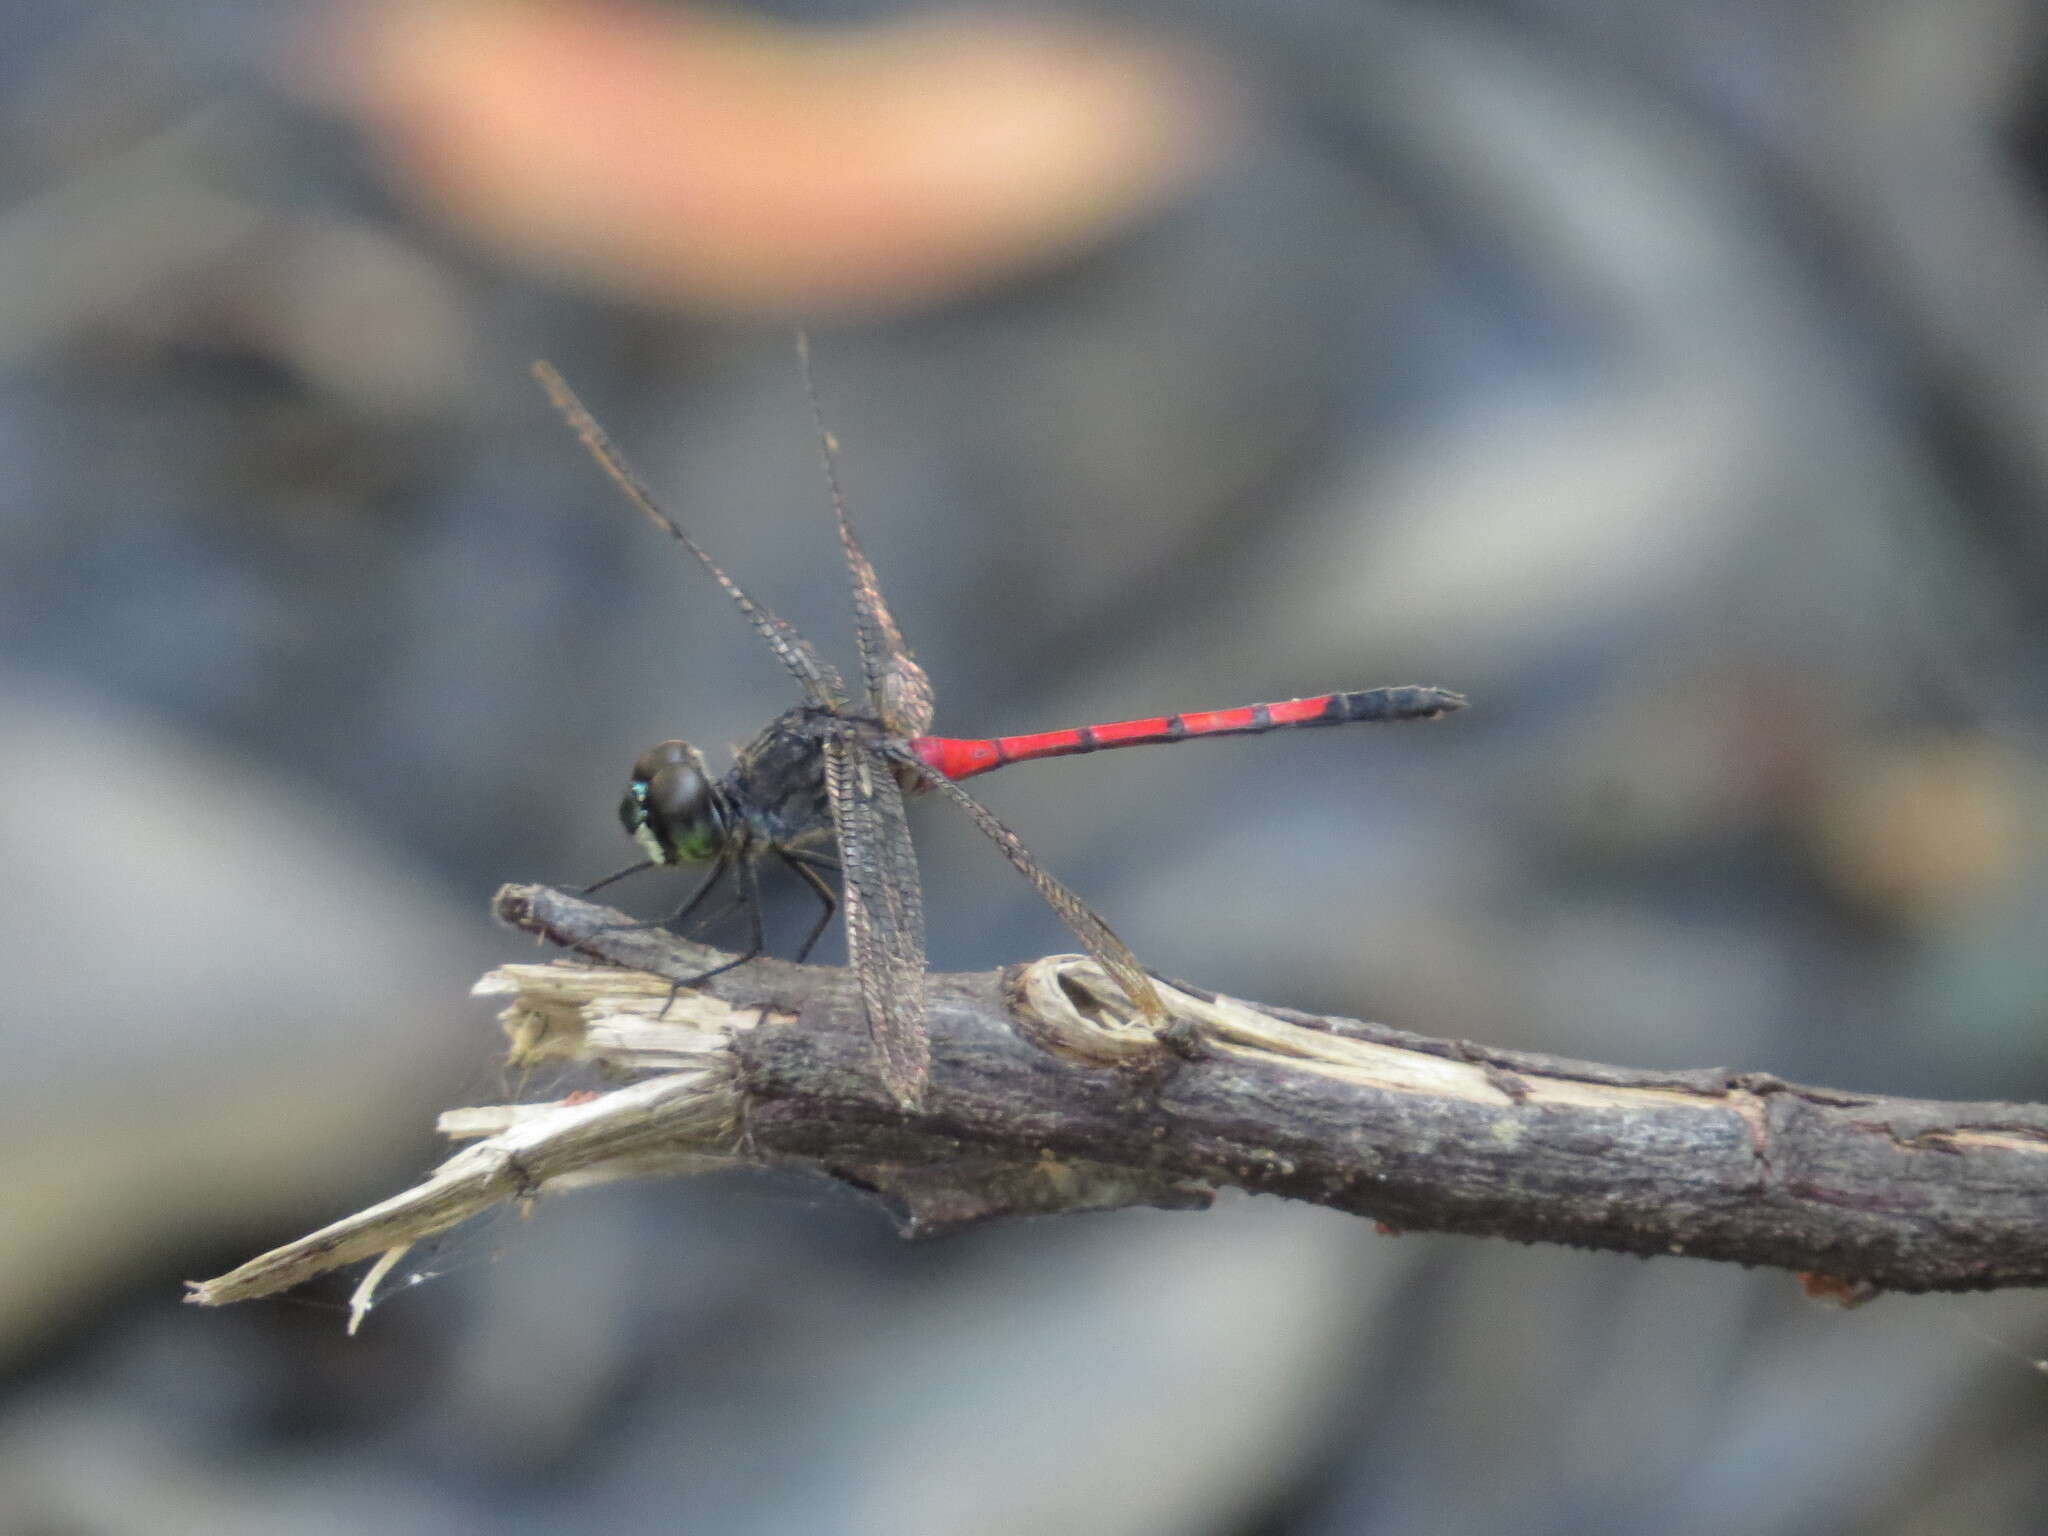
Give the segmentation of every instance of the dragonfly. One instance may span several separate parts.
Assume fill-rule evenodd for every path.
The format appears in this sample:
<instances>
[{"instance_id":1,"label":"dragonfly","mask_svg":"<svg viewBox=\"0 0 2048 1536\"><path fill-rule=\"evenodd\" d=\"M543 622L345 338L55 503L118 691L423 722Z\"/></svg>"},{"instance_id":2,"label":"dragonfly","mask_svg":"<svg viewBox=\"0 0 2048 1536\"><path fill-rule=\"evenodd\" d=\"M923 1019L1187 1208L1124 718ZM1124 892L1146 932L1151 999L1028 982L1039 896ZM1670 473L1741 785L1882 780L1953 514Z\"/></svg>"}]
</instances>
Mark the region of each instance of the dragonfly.
<instances>
[{"instance_id":1,"label":"dragonfly","mask_svg":"<svg viewBox=\"0 0 2048 1536\"><path fill-rule=\"evenodd\" d=\"M806 336L798 333L798 364L814 418L826 484L851 585L862 687L856 696L837 669L790 625L750 596L661 506L603 428L550 363L535 363L533 373L589 453L629 502L703 566L797 682L803 697L737 752L732 768L715 778L701 751L682 740L662 741L635 760L618 816L646 859L588 887L586 894L652 867L709 866L702 881L665 924L683 924L729 878L750 921L748 948L684 984L693 986L764 952L756 869L771 857L808 885L823 909L796 956L805 959L837 911L843 910L849 952L883 1084L906 1113L920 1109L929 1074L924 907L904 797L928 794L956 803L1034 887L1149 1024L1164 1034L1169 1014L1146 969L1099 915L1037 862L1013 832L958 782L1015 763L1126 747L1348 723L1437 718L1465 706L1462 694L1431 686L1386 687L1015 736L975 739L931 736L935 694L882 596L877 574L854 532L840 473L838 444L824 422Z\"/></svg>"}]
</instances>

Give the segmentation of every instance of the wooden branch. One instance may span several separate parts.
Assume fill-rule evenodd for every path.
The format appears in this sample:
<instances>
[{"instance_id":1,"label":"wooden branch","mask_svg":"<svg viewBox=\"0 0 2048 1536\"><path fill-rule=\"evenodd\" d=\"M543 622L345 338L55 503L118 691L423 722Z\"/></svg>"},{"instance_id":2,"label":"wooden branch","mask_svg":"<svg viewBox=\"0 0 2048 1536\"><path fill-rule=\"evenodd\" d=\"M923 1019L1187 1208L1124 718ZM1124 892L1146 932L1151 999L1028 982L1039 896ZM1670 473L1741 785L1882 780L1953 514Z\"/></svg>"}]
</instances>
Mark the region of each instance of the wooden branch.
<instances>
[{"instance_id":1,"label":"wooden branch","mask_svg":"<svg viewBox=\"0 0 2048 1536\"><path fill-rule=\"evenodd\" d=\"M445 1135L478 1139L418 1187L193 1288L189 1299L209 1306L267 1293L346 1264L396 1252L493 1205L617 1177L688 1173L738 1164L804 1166L882 1197L907 1234L934 1234L993 1217L1139 1205L1197 1208L1224 1186L1312 1201L1403 1229L1437 1230L1800 1270L1814 1292L1850 1302L1880 1291L1964 1290L2048 1284L2048 1107L1887 1099L1720 1071L1644 1072L1434 1039L1346 1019L1310 1016L1162 983L1177 1028L1169 1050L1086 959L1062 955L995 973L929 977L932 1078L922 1111L905 1116L881 1080L854 983L844 971L759 960L680 992L670 986L717 963L718 953L655 930L620 930L621 913L542 887L505 887L494 908L504 921L603 964L508 965L483 979L478 993L504 997L514 1065L580 1060L630 1083L557 1103L455 1111L441 1117Z\"/></svg>"}]
</instances>

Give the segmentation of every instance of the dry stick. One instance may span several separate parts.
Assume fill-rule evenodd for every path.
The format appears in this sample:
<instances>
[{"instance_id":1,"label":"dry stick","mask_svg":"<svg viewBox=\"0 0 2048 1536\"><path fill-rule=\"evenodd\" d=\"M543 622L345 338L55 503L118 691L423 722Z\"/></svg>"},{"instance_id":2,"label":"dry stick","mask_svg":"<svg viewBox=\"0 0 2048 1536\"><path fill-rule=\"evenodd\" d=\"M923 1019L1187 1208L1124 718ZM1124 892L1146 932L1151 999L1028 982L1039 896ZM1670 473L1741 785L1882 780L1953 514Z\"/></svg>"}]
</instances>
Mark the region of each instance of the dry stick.
<instances>
[{"instance_id":1,"label":"dry stick","mask_svg":"<svg viewBox=\"0 0 2048 1536\"><path fill-rule=\"evenodd\" d=\"M669 982L705 970L717 954L657 931L606 931L618 912L544 887L505 887L494 908L504 921L603 964L507 966L485 978L478 992L505 997L515 1063L580 1060L637 1080L600 1095L444 1114L443 1133L477 1140L416 1188L192 1288L191 1300L211 1306L263 1294L412 1243L496 1204L611 1178L686 1173L739 1164L807 1167L883 1197L907 1233L932 1234L993 1217L1139 1205L1192 1208L1227 1186L1321 1203L1405 1230L1436 1230L1786 1267L1840 1300L1884 1290L1965 1290L2048 1284L2048 1107L1907 1100L1803 1087L1758 1074L1637 1071L1430 1038L1162 985L1169 1008L1198 1044L1193 1058L1167 1051L1088 960L1064 955L995 973L928 978L933 1074L922 1111L905 1116L880 1078L854 980L840 970L759 960L671 998Z\"/></svg>"}]
</instances>

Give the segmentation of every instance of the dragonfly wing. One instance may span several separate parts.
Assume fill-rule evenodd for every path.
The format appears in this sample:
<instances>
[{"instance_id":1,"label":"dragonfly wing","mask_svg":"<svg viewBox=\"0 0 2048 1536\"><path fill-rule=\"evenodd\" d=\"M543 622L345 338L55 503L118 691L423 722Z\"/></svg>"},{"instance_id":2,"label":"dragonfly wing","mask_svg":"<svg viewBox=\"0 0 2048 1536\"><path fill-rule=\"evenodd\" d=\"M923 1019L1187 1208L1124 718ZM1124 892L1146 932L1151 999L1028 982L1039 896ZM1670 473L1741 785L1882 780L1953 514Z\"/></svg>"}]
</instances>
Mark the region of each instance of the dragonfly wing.
<instances>
[{"instance_id":1,"label":"dragonfly wing","mask_svg":"<svg viewBox=\"0 0 2048 1536\"><path fill-rule=\"evenodd\" d=\"M845 735L831 735L821 741L828 796L839 847L843 905L849 948L886 1085L906 1111L918 1108L928 1074L929 1046L925 1026L925 970L924 919L916 864L900 788L890 767Z\"/></svg>"},{"instance_id":2,"label":"dragonfly wing","mask_svg":"<svg viewBox=\"0 0 2048 1536\"><path fill-rule=\"evenodd\" d=\"M974 797L906 749L892 749L889 758L903 767L917 783L940 792L959 804L1070 928L1090 956L1108 972L1142 1013L1162 1026L1168 1017L1166 1007L1140 962L1100 916L1036 862L1018 837Z\"/></svg>"},{"instance_id":3,"label":"dragonfly wing","mask_svg":"<svg viewBox=\"0 0 2048 1536\"><path fill-rule=\"evenodd\" d=\"M911 737L923 735L933 722L934 698L930 680L914 658L881 593L877 576L853 530L837 462L837 442L826 426L813 376L807 335L799 329L797 341L801 370L816 426L836 523L849 571L856 610L856 629L864 676L873 712L894 736Z\"/></svg>"},{"instance_id":4,"label":"dragonfly wing","mask_svg":"<svg viewBox=\"0 0 2048 1536\"><path fill-rule=\"evenodd\" d=\"M828 709L843 709L846 699L844 680L791 625L747 595L701 546L662 510L633 467L552 365L543 361L534 363L532 372L590 454L634 506L696 558L727 593L789 671L797 678L810 703Z\"/></svg>"}]
</instances>

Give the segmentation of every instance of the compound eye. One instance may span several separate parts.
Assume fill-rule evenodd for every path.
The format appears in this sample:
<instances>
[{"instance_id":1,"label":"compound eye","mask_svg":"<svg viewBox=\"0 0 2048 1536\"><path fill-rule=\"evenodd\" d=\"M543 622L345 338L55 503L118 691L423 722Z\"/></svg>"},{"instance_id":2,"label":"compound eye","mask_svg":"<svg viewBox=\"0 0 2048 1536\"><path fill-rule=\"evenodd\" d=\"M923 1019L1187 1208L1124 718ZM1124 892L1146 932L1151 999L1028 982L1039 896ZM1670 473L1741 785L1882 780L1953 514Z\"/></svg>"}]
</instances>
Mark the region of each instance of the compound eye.
<instances>
[{"instance_id":1,"label":"compound eye","mask_svg":"<svg viewBox=\"0 0 2048 1536\"><path fill-rule=\"evenodd\" d=\"M710 784L706 776L691 763L672 763L657 770L646 780L645 805L648 821L675 840L684 840L688 832L707 817L710 807Z\"/></svg>"},{"instance_id":2,"label":"compound eye","mask_svg":"<svg viewBox=\"0 0 2048 1536\"><path fill-rule=\"evenodd\" d=\"M659 743L640 754L632 766L630 778L637 785L650 781L665 768L679 765L693 768L698 765L698 754L685 741L670 740Z\"/></svg>"},{"instance_id":3,"label":"compound eye","mask_svg":"<svg viewBox=\"0 0 2048 1536\"><path fill-rule=\"evenodd\" d=\"M619 808L620 822L652 859L665 864L700 862L715 856L723 843L722 817L716 791L699 753L682 741L667 741L647 750L634 763L628 790Z\"/></svg>"}]
</instances>

